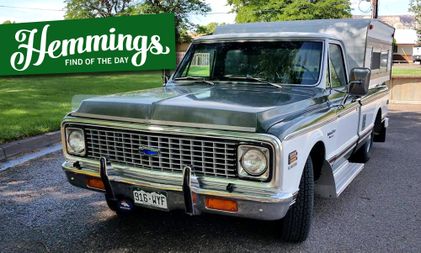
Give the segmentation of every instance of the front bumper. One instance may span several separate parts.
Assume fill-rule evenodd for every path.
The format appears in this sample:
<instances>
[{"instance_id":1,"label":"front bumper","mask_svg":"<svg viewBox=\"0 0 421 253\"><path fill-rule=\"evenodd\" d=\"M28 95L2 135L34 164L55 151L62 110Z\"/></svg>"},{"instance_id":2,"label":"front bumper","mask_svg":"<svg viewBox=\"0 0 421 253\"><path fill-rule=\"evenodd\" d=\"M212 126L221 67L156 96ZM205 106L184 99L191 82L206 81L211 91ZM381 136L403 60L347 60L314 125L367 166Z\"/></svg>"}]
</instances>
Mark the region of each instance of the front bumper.
<instances>
[{"instance_id":1,"label":"front bumper","mask_svg":"<svg viewBox=\"0 0 421 253\"><path fill-rule=\"evenodd\" d=\"M193 214L197 215L203 213L213 213L241 217L263 220L277 220L283 218L286 214L290 206L295 203L295 197L296 193L285 193L269 187L264 187L258 188L251 185L236 183L241 181L237 179L226 179L198 177L193 177L190 189L197 197L193 206ZM116 167L108 168L108 178L114 195L118 198L133 200L133 188L139 188L149 191L167 191L167 202L169 211L179 209L186 210L185 192L183 190L183 176L165 173L155 173L148 176L135 169L127 170ZM100 178L99 163L75 163L75 161L65 161L62 166L70 183L76 186L88 189L95 190L87 186L87 180L91 177ZM205 205L205 200L206 196L219 197L237 201L238 207L238 212L230 212L212 209L208 209ZM232 186L230 190L226 187L230 184Z\"/></svg>"}]
</instances>

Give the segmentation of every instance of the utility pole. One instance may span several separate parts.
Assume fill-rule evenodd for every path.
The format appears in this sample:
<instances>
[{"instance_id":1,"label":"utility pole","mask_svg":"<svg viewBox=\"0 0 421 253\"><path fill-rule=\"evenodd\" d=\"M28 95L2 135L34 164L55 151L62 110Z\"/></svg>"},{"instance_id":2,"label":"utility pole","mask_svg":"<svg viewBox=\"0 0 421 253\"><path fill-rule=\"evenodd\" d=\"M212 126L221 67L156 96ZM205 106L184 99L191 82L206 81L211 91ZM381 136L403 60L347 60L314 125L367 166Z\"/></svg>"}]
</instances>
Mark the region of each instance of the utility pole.
<instances>
[{"instance_id":1,"label":"utility pole","mask_svg":"<svg viewBox=\"0 0 421 253\"><path fill-rule=\"evenodd\" d=\"M372 10L372 17L373 19L377 19L378 17L378 0L371 0Z\"/></svg>"}]
</instances>

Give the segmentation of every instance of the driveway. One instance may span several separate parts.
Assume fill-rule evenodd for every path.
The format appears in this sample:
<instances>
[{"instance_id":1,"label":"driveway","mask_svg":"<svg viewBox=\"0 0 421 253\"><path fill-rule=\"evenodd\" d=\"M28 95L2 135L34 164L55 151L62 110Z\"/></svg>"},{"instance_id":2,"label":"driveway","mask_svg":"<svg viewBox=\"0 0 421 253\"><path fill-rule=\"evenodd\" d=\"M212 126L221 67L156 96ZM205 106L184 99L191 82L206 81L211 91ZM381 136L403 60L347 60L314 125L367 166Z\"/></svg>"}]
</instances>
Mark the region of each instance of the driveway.
<instances>
[{"instance_id":1,"label":"driveway","mask_svg":"<svg viewBox=\"0 0 421 253\"><path fill-rule=\"evenodd\" d=\"M67 182L60 166L63 159L61 153L55 153L13 168L0 173L0 252L136 252L275 252L287 251L298 252L322 252L353 251L376 252L421 252L421 106L391 106L391 108L387 143L375 143L372 158L361 173L343 193L339 199L316 199L314 223L309 239L301 244L288 244L278 240L279 230L276 222L266 222L211 215L190 217L181 212L168 213L144 210L131 217L123 219L118 218L104 203L102 194L76 188Z\"/></svg>"}]
</instances>

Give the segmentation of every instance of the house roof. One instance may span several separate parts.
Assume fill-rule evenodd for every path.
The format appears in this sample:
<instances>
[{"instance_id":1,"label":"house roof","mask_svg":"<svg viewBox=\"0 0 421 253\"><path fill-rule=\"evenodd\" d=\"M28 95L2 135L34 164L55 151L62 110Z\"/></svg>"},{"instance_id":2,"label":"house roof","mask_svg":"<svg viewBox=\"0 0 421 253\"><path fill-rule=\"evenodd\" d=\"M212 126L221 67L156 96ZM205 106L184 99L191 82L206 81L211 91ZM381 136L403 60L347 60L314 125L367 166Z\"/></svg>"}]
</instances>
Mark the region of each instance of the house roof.
<instances>
[{"instance_id":1,"label":"house roof","mask_svg":"<svg viewBox=\"0 0 421 253\"><path fill-rule=\"evenodd\" d=\"M396 28L394 37L396 41L396 44L416 44L418 39L417 37L417 33L415 29L397 29Z\"/></svg>"},{"instance_id":2,"label":"house roof","mask_svg":"<svg viewBox=\"0 0 421 253\"><path fill-rule=\"evenodd\" d=\"M403 15L382 15L378 17L378 20L380 20L392 26L396 29L416 29L417 24L416 23L415 16L411 14L407 14ZM353 15L353 18L370 18L370 15Z\"/></svg>"}]
</instances>

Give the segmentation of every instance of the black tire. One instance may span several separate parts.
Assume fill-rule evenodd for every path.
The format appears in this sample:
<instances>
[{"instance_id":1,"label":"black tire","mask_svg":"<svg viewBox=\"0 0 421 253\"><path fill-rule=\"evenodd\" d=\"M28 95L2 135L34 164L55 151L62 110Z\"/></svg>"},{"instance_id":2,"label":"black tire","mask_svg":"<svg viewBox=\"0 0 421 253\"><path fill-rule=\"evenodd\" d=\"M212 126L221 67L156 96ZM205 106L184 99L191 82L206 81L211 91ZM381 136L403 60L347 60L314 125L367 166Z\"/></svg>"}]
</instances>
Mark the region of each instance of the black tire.
<instances>
[{"instance_id":1,"label":"black tire","mask_svg":"<svg viewBox=\"0 0 421 253\"><path fill-rule=\"evenodd\" d=\"M290 209L282 221L282 233L281 237L283 241L297 243L305 241L307 239L311 226L314 204L314 183L313 164L310 156L306 162L300 182L298 196L297 194L296 202Z\"/></svg>"},{"instance_id":2,"label":"black tire","mask_svg":"<svg viewBox=\"0 0 421 253\"><path fill-rule=\"evenodd\" d=\"M384 125L385 124L381 122L381 117L379 113L378 116L376 118L374 127L373 132L374 132L373 139L374 142L385 142L386 138L386 129Z\"/></svg>"},{"instance_id":3,"label":"black tire","mask_svg":"<svg viewBox=\"0 0 421 253\"><path fill-rule=\"evenodd\" d=\"M371 155L371 151L373 144L374 136L374 132L372 131L369 136L368 138L362 146L354 153L350 159L351 162L361 163L365 163L370 159Z\"/></svg>"}]
</instances>

